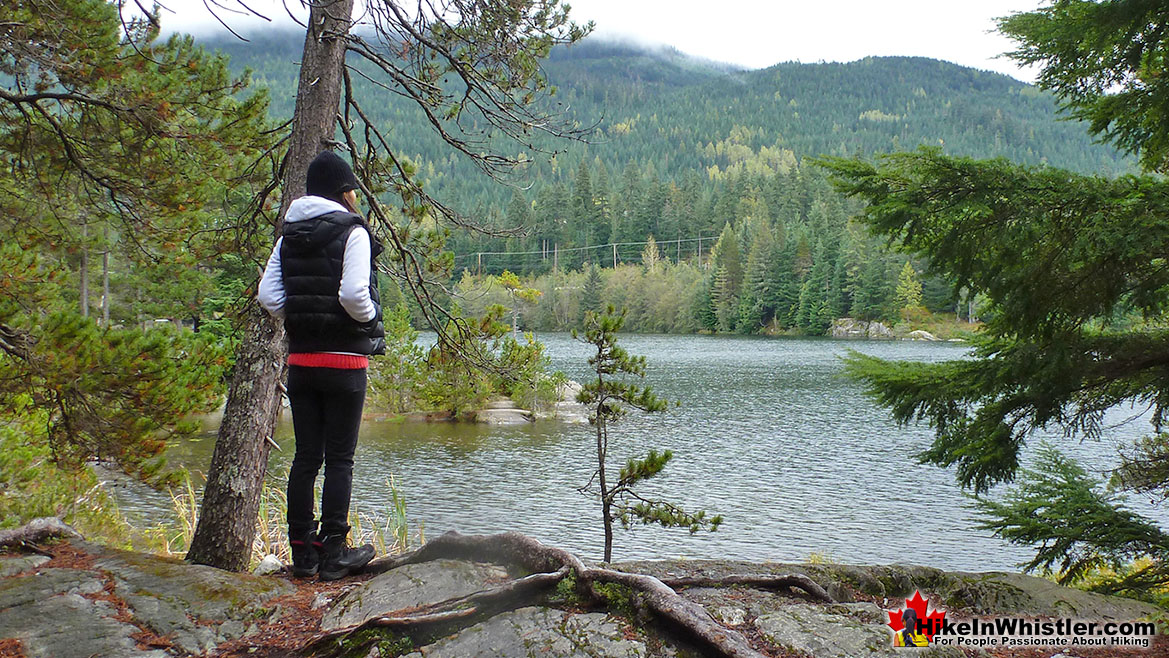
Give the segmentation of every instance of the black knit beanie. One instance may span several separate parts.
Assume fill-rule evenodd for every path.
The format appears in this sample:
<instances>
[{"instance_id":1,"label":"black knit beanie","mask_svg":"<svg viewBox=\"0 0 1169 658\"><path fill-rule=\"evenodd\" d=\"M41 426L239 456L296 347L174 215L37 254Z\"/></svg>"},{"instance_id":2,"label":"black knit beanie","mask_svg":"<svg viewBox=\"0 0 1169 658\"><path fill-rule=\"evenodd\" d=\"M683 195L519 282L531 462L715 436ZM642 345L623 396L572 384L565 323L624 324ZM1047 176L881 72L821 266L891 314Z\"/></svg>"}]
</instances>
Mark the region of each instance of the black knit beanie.
<instances>
[{"instance_id":1,"label":"black knit beanie","mask_svg":"<svg viewBox=\"0 0 1169 658\"><path fill-rule=\"evenodd\" d=\"M349 164L342 158L331 151L323 151L311 162L308 168L306 183L306 193L310 195L331 198L338 198L346 191L360 188L357 180Z\"/></svg>"}]
</instances>

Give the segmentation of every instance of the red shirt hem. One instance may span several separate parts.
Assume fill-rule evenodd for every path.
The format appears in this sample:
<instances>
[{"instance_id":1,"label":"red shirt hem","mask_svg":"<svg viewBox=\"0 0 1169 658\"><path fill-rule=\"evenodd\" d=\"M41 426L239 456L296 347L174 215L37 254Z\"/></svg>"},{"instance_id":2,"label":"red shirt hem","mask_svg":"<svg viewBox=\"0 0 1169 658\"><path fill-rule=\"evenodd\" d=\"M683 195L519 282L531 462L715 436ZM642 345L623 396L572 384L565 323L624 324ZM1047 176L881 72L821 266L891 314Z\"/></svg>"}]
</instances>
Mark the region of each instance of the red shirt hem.
<instances>
[{"instance_id":1,"label":"red shirt hem","mask_svg":"<svg viewBox=\"0 0 1169 658\"><path fill-rule=\"evenodd\" d=\"M288 356L288 365L307 367L345 369L364 369L368 367L368 357L359 355L328 353L293 353Z\"/></svg>"}]
</instances>

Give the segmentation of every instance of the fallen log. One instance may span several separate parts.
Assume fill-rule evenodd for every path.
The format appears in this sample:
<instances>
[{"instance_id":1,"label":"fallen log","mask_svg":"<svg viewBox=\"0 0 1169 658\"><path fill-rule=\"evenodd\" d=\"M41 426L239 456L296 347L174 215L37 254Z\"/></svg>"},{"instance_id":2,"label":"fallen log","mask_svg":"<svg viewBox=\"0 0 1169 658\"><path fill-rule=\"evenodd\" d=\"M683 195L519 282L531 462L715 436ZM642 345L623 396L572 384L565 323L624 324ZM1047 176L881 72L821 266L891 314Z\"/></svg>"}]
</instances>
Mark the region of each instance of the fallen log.
<instances>
[{"instance_id":1,"label":"fallen log","mask_svg":"<svg viewBox=\"0 0 1169 658\"><path fill-rule=\"evenodd\" d=\"M41 517L33 520L21 527L8 530L0 531L0 547L19 545L32 545L53 537L78 538L83 538L77 531L57 517Z\"/></svg>"}]
</instances>

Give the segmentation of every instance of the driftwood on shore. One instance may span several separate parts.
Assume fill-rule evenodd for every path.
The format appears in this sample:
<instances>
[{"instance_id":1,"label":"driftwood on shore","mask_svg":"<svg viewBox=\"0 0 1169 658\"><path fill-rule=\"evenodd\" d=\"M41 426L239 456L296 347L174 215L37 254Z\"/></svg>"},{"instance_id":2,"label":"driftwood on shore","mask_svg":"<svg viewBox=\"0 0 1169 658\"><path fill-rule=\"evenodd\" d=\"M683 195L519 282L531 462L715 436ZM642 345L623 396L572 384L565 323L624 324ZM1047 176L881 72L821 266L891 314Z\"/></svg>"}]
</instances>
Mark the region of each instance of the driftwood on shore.
<instances>
[{"instance_id":1,"label":"driftwood on shore","mask_svg":"<svg viewBox=\"0 0 1169 658\"><path fill-rule=\"evenodd\" d=\"M664 582L652 576L588 566L576 556L564 550L546 546L534 539L514 532L485 536L472 536L450 531L409 554L375 560L368 565L366 572L381 573L403 566L441 559L457 559L513 566L531 574L482 591L419 608L400 610L316 635L303 649L311 655L330 655L330 649L364 630L378 627L409 635L418 634L465 619L476 619L530 604L570 577L577 592L594 600L605 600L594 585L614 584L629 588L632 604L641 612L677 629L702 646L706 655L733 658L758 658L763 655L754 649L742 634L719 623L703 607L680 596L673 587L695 586L712 587L735 585L772 589L798 587L816 601L833 602L832 597L809 577L801 575L765 576L750 575L721 578L680 579Z\"/></svg>"}]
</instances>

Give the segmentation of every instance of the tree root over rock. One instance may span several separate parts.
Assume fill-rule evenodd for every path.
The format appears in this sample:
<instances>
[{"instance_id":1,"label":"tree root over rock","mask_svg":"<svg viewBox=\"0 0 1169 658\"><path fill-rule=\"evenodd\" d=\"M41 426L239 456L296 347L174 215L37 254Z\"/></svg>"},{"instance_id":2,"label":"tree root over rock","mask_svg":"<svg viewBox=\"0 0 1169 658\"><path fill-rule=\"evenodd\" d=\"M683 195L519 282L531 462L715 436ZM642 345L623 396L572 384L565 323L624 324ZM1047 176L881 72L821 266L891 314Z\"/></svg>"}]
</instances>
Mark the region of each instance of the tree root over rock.
<instances>
[{"instance_id":1,"label":"tree root over rock","mask_svg":"<svg viewBox=\"0 0 1169 658\"><path fill-rule=\"evenodd\" d=\"M41 517L33 520L21 527L9 530L0 531L0 547L20 545L29 546L54 537L83 538L78 532L60 519L55 517Z\"/></svg>"},{"instance_id":2,"label":"tree root over rock","mask_svg":"<svg viewBox=\"0 0 1169 658\"><path fill-rule=\"evenodd\" d=\"M690 587L718 587L739 585L759 589L775 590L782 589L799 588L815 601L822 603L836 603L835 599L823 588L809 577L802 574L770 575L739 575L735 574L718 578L700 577L666 578L661 581L671 588Z\"/></svg>"},{"instance_id":3,"label":"tree root over rock","mask_svg":"<svg viewBox=\"0 0 1169 658\"><path fill-rule=\"evenodd\" d=\"M456 532L448 532L411 553L376 560L366 567L366 572L381 573L402 566L446 558L514 566L533 573L493 588L419 608L400 610L355 625L321 633L310 640L302 651L311 655L328 655L346 639L373 628L387 628L414 637L468 618L488 616L534 603L536 598L565 579L573 577L578 588L598 600L605 598L593 591L593 584L616 584L629 588L636 596L636 604L667 624L687 633L705 648L705 655L733 658L762 658L739 632L726 628L713 619L702 606L683 598L665 582L651 576L587 566L576 556L564 550L546 546L534 539L514 532L485 536L463 535ZM743 585L770 589L797 586L819 601L832 602L832 598L806 575L787 576L731 576L720 579L674 579L675 586L706 586Z\"/></svg>"}]
</instances>

